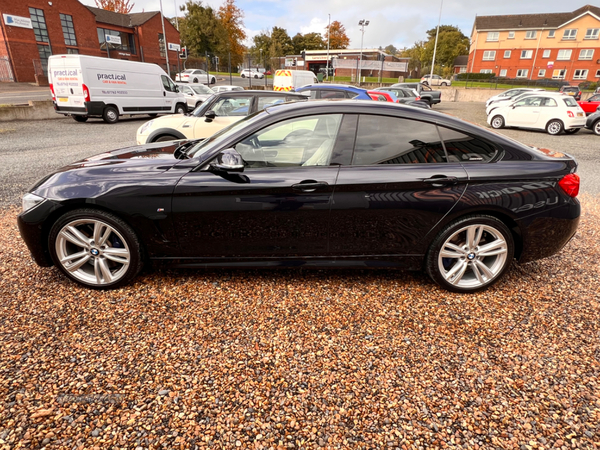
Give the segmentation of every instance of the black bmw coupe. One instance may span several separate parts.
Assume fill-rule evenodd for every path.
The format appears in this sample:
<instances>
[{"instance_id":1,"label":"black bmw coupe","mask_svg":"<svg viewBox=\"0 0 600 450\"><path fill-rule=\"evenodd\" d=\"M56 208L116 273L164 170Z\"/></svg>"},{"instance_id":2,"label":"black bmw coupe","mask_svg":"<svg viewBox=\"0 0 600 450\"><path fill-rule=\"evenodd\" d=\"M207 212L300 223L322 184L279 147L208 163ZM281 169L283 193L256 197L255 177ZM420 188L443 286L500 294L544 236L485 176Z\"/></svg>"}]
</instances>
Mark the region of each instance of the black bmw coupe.
<instances>
[{"instance_id":1,"label":"black bmw coupe","mask_svg":"<svg viewBox=\"0 0 600 450\"><path fill-rule=\"evenodd\" d=\"M130 282L146 263L169 263L178 267L395 267L424 270L441 286L454 292L473 292L489 287L505 273L514 258L524 263L558 253L576 232L580 214L577 162L570 156L545 149L532 148L482 128L436 112L389 103L348 101L283 104L255 113L204 140L149 144L104 153L69 165L42 179L23 197L23 211L18 218L19 229L36 262L42 266L57 265L70 279L92 288L114 288Z\"/></svg>"}]
</instances>

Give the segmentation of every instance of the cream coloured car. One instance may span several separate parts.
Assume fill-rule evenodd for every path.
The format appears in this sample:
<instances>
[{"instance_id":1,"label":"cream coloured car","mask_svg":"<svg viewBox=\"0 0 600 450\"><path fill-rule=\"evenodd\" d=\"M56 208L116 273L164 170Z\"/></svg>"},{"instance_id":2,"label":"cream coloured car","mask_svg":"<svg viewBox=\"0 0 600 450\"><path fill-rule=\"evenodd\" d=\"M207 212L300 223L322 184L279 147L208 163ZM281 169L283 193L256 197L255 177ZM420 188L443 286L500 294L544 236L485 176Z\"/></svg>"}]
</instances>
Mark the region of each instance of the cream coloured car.
<instances>
[{"instance_id":1,"label":"cream coloured car","mask_svg":"<svg viewBox=\"0 0 600 450\"><path fill-rule=\"evenodd\" d=\"M136 140L138 144L183 139L203 139L209 137L231 124L252 113L276 104L292 101L307 101L304 95L287 92L261 91L242 90L244 91L229 91L216 94L210 97L189 115L169 115L156 118L145 123L137 130Z\"/></svg>"}]
</instances>

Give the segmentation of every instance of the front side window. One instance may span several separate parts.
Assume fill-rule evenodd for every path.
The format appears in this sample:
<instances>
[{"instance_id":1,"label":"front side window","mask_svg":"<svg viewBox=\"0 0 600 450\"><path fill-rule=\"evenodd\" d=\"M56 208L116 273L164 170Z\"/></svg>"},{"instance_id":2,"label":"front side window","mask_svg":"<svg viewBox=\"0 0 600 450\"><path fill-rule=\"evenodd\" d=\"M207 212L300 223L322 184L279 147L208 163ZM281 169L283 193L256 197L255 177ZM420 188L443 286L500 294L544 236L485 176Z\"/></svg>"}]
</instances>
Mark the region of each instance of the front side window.
<instances>
[{"instance_id":1,"label":"front side window","mask_svg":"<svg viewBox=\"0 0 600 450\"><path fill-rule=\"evenodd\" d=\"M161 58L166 58L166 48L165 44L164 35L161 33L159 33L158 36L159 50Z\"/></svg>"},{"instance_id":2,"label":"front side window","mask_svg":"<svg viewBox=\"0 0 600 450\"><path fill-rule=\"evenodd\" d=\"M551 53L551 50L547 49L543 51L543 56L541 57L545 58L549 58Z\"/></svg>"},{"instance_id":3,"label":"front side window","mask_svg":"<svg viewBox=\"0 0 600 450\"><path fill-rule=\"evenodd\" d=\"M358 123L354 153L352 161L352 165L403 164L434 163L446 163L446 155L436 126L432 124L394 117L361 115Z\"/></svg>"},{"instance_id":4,"label":"front side window","mask_svg":"<svg viewBox=\"0 0 600 450\"><path fill-rule=\"evenodd\" d=\"M499 39L499 32L488 32L487 35L487 41L498 41Z\"/></svg>"},{"instance_id":5,"label":"front side window","mask_svg":"<svg viewBox=\"0 0 600 450\"><path fill-rule=\"evenodd\" d=\"M579 60L592 60L593 58L594 50L592 49L583 49L585 50L581 50L579 56Z\"/></svg>"},{"instance_id":6,"label":"front side window","mask_svg":"<svg viewBox=\"0 0 600 450\"><path fill-rule=\"evenodd\" d=\"M252 96L245 96L243 97L223 97L216 101L211 107L217 116L231 117L232 116L244 116L249 115L252 101Z\"/></svg>"},{"instance_id":7,"label":"front side window","mask_svg":"<svg viewBox=\"0 0 600 450\"><path fill-rule=\"evenodd\" d=\"M177 87L172 81L170 78L164 75L161 75L161 79L165 90L171 92L177 92Z\"/></svg>"},{"instance_id":8,"label":"front side window","mask_svg":"<svg viewBox=\"0 0 600 450\"><path fill-rule=\"evenodd\" d=\"M583 80L587 79L588 71L587 69L576 69L574 73L574 79L583 79Z\"/></svg>"},{"instance_id":9,"label":"front side window","mask_svg":"<svg viewBox=\"0 0 600 450\"><path fill-rule=\"evenodd\" d=\"M495 60L496 52L497 51L484 51L483 56L483 60L486 61L491 61Z\"/></svg>"},{"instance_id":10,"label":"front side window","mask_svg":"<svg viewBox=\"0 0 600 450\"><path fill-rule=\"evenodd\" d=\"M561 49L563 50L559 50L558 53L557 60L570 60L572 52L572 50L570 49Z\"/></svg>"},{"instance_id":11,"label":"front side window","mask_svg":"<svg viewBox=\"0 0 600 450\"><path fill-rule=\"evenodd\" d=\"M532 57L533 51L531 50L522 50L521 53L521 59L531 59Z\"/></svg>"},{"instance_id":12,"label":"front side window","mask_svg":"<svg viewBox=\"0 0 600 450\"><path fill-rule=\"evenodd\" d=\"M530 30L526 32L525 40L526 39L535 39L537 35L537 31L535 30Z\"/></svg>"},{"instance_id":13,"label":"front side window","mask_svg":"<svg viewBox=\"0 0 600 450\"><path fill-rule=\"evenodd\" d=\"M541 106L542 102L543 99L539 97L528 97L515 103L516 108L517 107L537 107Z\"/></svg>"},{"instance_id":14,"label":"front side window","mask_svg":"<svg viewBox=\"0 0 600 450\"><path fill-rule=\"evenodd\" d=\"M328 90L321 90L321 93L320 98L323 99L345 99L347 98L346 93L342 91Z\"/></svg>"},{"instance_id":15,"label":"front side window","mask_svg":"<svg viewBox=\"0 0 600 450\"><path fill-rule=\"evenodd\" d=\"M509 50L505 50L504 54L504 58L510 58L511 56L511 51Z\"/></svg>"},{"instance_id":16,"label":"front side window","mask_svg":"<svg viewBox=\"0 0 600 450\"><path fill-rule=\"evenodd\" d=\"M566 29L563 34L563 40L572 40L576 39L577 31L577 29Z\"/></svg>"},{"instance_id":17,"label":"front side window","mask_svg":"<svg viewBox=\"0 0 600 450\"><path fill-rule=\"evenodd\" d=\"M279 167L329 166L335 142L342 119L342 114L329 114L290 119L274 124L259 131L246 138L234 146L243 159L248 168Z\"/></svg>"},{"instance_id":18,"label":"front side window","mask_svg":"<svg viewBox=\"0 0 600 450\"><path fill-rule=\"evenodd\" d=\"M29 10L33 28L34 34L37 42L49 43L49 37L44 14L44 11L40 9L30 7Z\"/></svg>"},{"instance_id":19,"label":"front side window","mask_svg":"<svg viewBox=\"0 0 600 450\"><path fill-rule=\"evenodd\" d=\"M596 28L592 29L587 29L585 37L585 39L598 39L599 37L600 30L599 28Z\"/></svg>"},{"instance_id":20,"label":"front side window","mask_svg":"<svg viewBox=\"0 0 600 450\"><path fill-rule=\"evenodd\" d=\"M528 69L521 69L517 70L517 78L526 78L528 75Z\"/></svg>"},{"instance_id":21,"label":"front side window","mask_svg":"<svg viewBox=\"0 0 600 450\"><path fill-rule=\"evenodd\" d=\"M73 23L72 16L64 14L60 14L60 18L64 37L66 45L73 46L77 46L77 42Z\"/></svg>"},{"instance_id":22,"label":"front side window","mask_svg":"<svg viewBox=\"0 0 600 450\"><path fill-rule=\"evenodd\" d=\"M556 107L558 106L556 101L552 98L544 98L542 102L541 106L546 107Z\"/></svg>"}]
</instances>

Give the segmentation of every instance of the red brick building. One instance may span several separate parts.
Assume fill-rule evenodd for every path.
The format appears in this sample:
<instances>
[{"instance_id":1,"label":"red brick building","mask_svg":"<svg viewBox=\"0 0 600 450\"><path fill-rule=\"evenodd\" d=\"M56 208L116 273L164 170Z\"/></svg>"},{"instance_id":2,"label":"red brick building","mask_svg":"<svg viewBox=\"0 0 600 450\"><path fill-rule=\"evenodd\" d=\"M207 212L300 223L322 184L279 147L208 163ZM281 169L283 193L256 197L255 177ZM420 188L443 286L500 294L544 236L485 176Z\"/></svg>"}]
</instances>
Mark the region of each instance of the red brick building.
<instances>
[{"instance_id":1,"label":"red brick building","mask_svg":"<svg viewBox=\"0 0 600 450\"><path fill-rule=\"evenodd\" d=\"M83 5L77 0L30 0L23 2L12 0L0 0L0 11L2 15L0 30L0 81L32 82L45 77L48 57L54 54L73 53L155 63L166 69L166 48L168 44L180 44L179 33L168 20L164 20L166 40L163 36L160 11L122 14ZM168 55L171 72L177 71L177 58L178 52L169 50ZM118 42L107 42L106 36L111 36L108 40L114 39Z\"/></svg>"}]
</instances>

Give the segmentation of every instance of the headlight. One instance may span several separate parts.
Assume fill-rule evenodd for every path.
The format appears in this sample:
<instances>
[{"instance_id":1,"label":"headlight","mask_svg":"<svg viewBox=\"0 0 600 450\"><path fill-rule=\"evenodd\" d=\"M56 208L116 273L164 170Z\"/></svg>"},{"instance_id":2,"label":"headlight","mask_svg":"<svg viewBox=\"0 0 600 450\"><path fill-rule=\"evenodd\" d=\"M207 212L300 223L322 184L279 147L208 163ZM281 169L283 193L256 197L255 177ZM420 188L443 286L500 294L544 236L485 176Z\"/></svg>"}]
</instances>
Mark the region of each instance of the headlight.
<instances>
[{"instance_id":1,"label":"headlight","mask_svg":"<svg viewBox=\"0 0 600 450\"><path fill-rule=\"evenodd\" d=\"M45 199L36 195L31 193L28 193L23 196L22 201L22 211L25 212L33 208L44 201L45 201Z\"/></svg>"},{"instance_id":2,"label":"headlight","mask_svg":"<svg viewBox=\"0 0 600 450\"><path fill-rule=\"evenodd\" d=\"M141 126L138 131L138 134L144 134L152 125L154 121L155 120L150 120Z\"/></svg>"}]
</instances>

